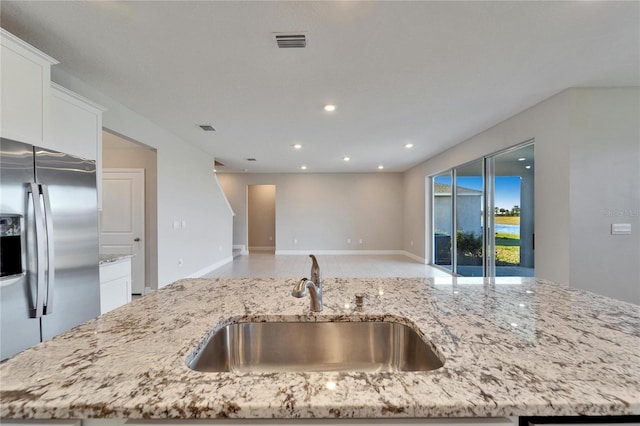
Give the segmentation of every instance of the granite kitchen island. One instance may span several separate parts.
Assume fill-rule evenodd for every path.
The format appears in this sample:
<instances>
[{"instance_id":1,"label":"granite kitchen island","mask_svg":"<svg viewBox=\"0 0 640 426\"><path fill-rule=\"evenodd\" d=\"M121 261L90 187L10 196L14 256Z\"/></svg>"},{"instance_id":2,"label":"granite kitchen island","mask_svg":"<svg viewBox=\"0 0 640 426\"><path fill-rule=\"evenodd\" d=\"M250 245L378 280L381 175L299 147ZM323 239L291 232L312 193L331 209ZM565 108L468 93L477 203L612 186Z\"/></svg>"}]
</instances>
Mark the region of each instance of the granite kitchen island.
<instances>
[{"instance_id":1,"label":"granite kitchen island","mask_svg":"<svg viewBox=\"0 0 640 426\"><path fill-rule=\"evenodd\" d=\"M310 314L308 298L296 299L289 294L297 280L277 279L183 279L30 349L0 364L0 419L126 418L131 419L275 418L499 417L503 416L640 415L640 307L533 278L460 278L324 279L324 311ZM209 333L230 323L264 321L386 321L407 324L432 343L445 366L428 372L217 373L192 371L184 362ZM353 297L358 292L366 294L364 312L356 312Z\"/></svg>"}]
</instances>

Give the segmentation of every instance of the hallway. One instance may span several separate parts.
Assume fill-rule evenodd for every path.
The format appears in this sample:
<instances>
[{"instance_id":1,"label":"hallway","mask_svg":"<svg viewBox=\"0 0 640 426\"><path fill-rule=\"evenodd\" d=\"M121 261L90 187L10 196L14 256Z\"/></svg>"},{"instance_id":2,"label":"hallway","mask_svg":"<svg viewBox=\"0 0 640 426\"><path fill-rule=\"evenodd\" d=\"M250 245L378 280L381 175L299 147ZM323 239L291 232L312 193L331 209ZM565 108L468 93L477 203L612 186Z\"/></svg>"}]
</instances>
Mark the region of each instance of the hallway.
<instances>
[{"instance_id":1,"label":"hallway","mask_svg":"<svg viewBox=\"0 0 640 426\"><path fill-rule=\"evenodd\" d=\"M318 255L317 259L324 277L445 277L451 275L428 265L422 264L402 255ZM260 251L252 252L248 255L235 257L234 261L208 274L203 278L240 278L257 277L284 278L297 278L308 277L311 265L311 261L307 255L276 255L272 252Z\"/></svg>"}]
</instances>

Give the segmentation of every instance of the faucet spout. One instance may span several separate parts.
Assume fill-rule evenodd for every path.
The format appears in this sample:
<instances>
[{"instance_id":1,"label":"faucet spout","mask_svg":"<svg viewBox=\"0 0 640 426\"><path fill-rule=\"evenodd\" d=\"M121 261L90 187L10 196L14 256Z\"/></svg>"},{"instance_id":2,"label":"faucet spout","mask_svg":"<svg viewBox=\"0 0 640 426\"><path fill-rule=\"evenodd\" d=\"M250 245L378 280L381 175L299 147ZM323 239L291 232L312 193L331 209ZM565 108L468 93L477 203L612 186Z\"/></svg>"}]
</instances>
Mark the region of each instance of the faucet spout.
<instances>
[{"instance_id":1,"label":"faucet spout","mask_svg":"<svg viewBox=\"0 0 640 426\"><path fill-rule=\"evenodd\" d=\"M315 255L312 254L308 256L312 259L312 265L310 275L311 276L310 280L312 281L321 288L322 288L323 282L320 270L319 265L315 256Z\"/></svg>"}]
</instances>

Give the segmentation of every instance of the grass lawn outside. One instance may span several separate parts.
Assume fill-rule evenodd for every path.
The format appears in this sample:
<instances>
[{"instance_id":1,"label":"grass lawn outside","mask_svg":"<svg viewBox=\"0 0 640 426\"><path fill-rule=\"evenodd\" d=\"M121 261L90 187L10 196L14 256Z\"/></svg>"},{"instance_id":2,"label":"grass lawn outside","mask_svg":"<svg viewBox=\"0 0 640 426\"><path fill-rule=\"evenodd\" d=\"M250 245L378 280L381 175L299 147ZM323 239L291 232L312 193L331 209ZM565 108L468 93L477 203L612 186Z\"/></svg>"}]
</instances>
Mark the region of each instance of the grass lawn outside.
<instances>
[{"instance_id":1,"label":"grass lawn outside","mask_svg":"<svg viewBox=\"0 0 640 426\"><path fill-rule=\"evenodd\" d=\"M495 224L506 225L519 225L520 223L520 216L496 216L498 215L494 216L495 220Z\"/></svg>"},{"instance_id":2,"label":"grass lawn outside","mask_svg":"<svg viewBox=\"0 0 640 426\"><path fill-rule=\"evenodd\" d=\"M496 265L501 266L511 265L516 266L520 264L520 240L518 235L505 233L496 233L495 240L495 244L496 252L495 257L496 261ZM495 215L494 220L496 225L520 225L520 216L505 216Z\"/></svg>"},{"instance_id":3,"label":"grass lawn outside","mask_svg":"<svg viewBox=\"0 0 640 426\"><path fill-rule=\"evenodd\" d=\"M513 265L520 265L520 240L518 236L514 234L496 233L495 239L496 259L496 265L500 266Z\"/></svg>"}]
</instances>

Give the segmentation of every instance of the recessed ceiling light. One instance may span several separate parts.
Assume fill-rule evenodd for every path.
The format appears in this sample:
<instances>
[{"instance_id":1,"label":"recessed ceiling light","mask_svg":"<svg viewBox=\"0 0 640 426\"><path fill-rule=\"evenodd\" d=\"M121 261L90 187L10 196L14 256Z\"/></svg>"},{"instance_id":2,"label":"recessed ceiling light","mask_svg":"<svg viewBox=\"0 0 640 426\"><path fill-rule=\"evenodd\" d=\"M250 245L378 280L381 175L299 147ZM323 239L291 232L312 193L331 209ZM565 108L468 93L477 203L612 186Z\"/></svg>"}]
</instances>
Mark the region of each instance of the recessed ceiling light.
<instances>
[{"instance_id":1,"label":"recessed ceiling light","mask_svg":"<svg viewBox=\"0 0 640 426\"><path fill-rule=\"evenodd\" d=\"M413 147L414 145L411 143L406 143L405 146L405 148L409 148L408 149Z\"/></svg>"},{"instance_id":2,"label":"recessed ceiling light","mask_svg":"<svg viewBox=\"0 0 640 426\"><path fill-rule=\"evenodd\" d=\"M524 161L527 159L524 157L520 157L522 158L518 158L518 161Z\"/></svg>"},{"instance_id":3,"label":"recessed ceiling light","mask_svg":"<svg viewBox=\"0 0 640 426\"><path fill-rule=\"evenodd\" d=\"M378 168L380 170L384 169L384 166L383 165L379 165Z\"/></svg>"},{"instance_id":4,"label":"recessed ceiling light","mask_svg":"<svg viewBox=\"0 0 640 426\"><path fill-rule=\"evenodd\" d=\"M305 165L303 165L299 168L302 170L306 170L307 168L307 166Z\"/></svg>"},{"instance_id":5,"label":"recessed ceiling light","mask_svg":"<svg viewBox=\"0 0 640 426\"><path fill-rule=\"evenodd\" d=\"M346 162L349 162L350 161L350 157L346 156L344 158L343 156L343 160Z\"/></svg>"},{"instance_id":6,"label":"recessed ceiling light","mask_svg":"<svg viewBox=\"0 0 640 426\"><path fill-rule=\"evenodd\" d=\"M528 165L524 167L527 169L531 169L531 165Z\"/></svg>"},{"instance_id":7,"label":"recessed ceiling light","mask_svg":"<svg viewBox=\"0 0 640 426\"><path fill-rule=\"evenodd\" d=\"M332 112L335 111L336 107L336 106L332 104L328 104L324 106L324 110L328 112Z\"/></svg>"},{"instance_id":8,"label":"recessed ceiling light","mask_svg":"<svg viewBox=\"0 0 640 426\"><path fill-rule=\"evenodd\" d=\"M298 143L297 143L293 145L293 148L296 149L301 149L302 145Z\"/></svg>"}]
</instances>

